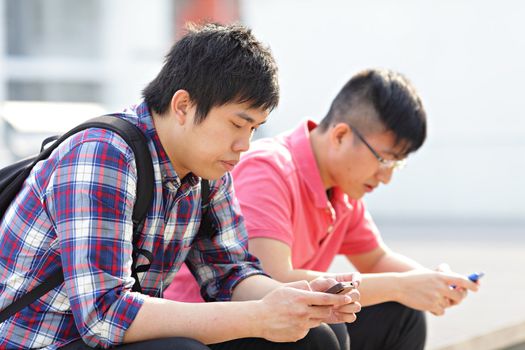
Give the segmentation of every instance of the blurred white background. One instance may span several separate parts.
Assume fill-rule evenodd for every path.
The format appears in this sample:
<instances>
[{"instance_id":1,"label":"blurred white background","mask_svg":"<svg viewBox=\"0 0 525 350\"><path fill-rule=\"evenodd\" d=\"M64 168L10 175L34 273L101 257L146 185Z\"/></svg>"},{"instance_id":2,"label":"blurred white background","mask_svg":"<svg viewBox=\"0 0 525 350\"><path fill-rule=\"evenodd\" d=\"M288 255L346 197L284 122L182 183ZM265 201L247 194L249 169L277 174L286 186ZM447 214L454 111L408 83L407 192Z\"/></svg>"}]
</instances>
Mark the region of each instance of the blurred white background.
<instances>
[{"instance_id":1,"label":"blurred white background","mask_svg":"<svg viewBox=\"0 0 525 350\"><path fill-rule=\"evenodd\" d=\"M410 219L421 221L439 221L443 220L496 222L515 221L525 222L525 187L523 183L525 168L525 115L522 105L525 76L525 3L517 1L428 1L289 1L267 0L263 2L243 1L245 20L264 41L269 42L279 63L282 92L282 103L269 122L267 134L288 128L305 116L318 120L323 117L335 95L352 74L366 67L382 67L394 69L407 75L422 95L429 119L429 133L427 141L421 150L412 156L408 167L394 177L392 185L381 189L366 199L375 216L394 221Z\"/></svg>"}]
</instances>

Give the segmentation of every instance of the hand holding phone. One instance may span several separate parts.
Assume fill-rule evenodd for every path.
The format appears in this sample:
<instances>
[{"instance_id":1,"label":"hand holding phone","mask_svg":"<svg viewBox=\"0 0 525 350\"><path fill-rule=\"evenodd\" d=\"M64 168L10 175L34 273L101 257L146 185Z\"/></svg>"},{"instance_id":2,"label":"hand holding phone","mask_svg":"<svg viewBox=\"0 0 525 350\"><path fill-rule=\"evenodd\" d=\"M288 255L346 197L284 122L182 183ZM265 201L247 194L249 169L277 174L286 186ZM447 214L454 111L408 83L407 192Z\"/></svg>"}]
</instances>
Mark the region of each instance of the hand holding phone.
<instances>
[{"instance_id":1,"label":"hand holding phone","mask_svg":"<svg viewBox=\"0 0 525 350\"><path fill-rule=\"evenodd\" d=\"M471 281L476 283L485 275L484 272L476 272L478 273L473 273L467 276L467 278ZM451 288L454 289L456 288L456 285L451 285Z\"/></svg>"},{"instance_id":2,"label":"hand holding phone","mask_svg":"<svg viewBox=\"0 0 525 350\"><path fill-rule=\"evenodd\" d=\"M485 275L484 272L477 272L479 273L474 273L470 274L467 278L473 282L478 282L478 280L482 278Z\"/></svg>"},{"instance_id":3,"label":"hand holding phone","mask_svg":"<svg viewBox=\"0 0 525 350\"><path fill-rule=\"evenodd\" d=\"M345 294L356 288L356 285L352 282L338 282L338 283L334 285L325 291L325 293L336 294Z\"/></svg>"}]
</instances>

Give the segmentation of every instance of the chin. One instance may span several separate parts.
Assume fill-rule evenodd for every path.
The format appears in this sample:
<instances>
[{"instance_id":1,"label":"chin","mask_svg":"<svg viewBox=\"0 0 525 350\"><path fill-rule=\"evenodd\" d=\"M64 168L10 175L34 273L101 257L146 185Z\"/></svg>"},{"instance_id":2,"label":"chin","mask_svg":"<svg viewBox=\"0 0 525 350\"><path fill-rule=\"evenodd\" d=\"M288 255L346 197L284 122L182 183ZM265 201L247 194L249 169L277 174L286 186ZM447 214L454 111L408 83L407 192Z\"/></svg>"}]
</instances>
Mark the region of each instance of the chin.
<instances>
[{"instance_id":1,"label":"chin","mask_svg":"<svg viewBox=\"0 0 525 350\"><path fill-rule=\"evenodd\" d=\"M356 193L355 191L347 191L349 192L345 192L348 196L350 198L354 200L358 200L362 198L365 194L364 192L360 192Z\"/></svg>"},{"instance_id":2,"label":"chin","mask_svg":"<svg viewBox=\"0 0 525 350\"><path fill-rule=\"evenodd\" d=\"M199 174L195 174L198 176L202 178L202 179L213 180L217 180L224 176L227 172L225 171L206 171Z\"/></svg>"},{"instance_id":3,"label":"chin","mask_svg":"<svg viewBox=\"0 0 525 350\"><path fill-rule=\"evenodd\" d=\"M212 181L215 180L217 180L223 177L226 173L221 173L223 174L212 176L208 176L202 178Z\"/></svg>"}]
</instances>

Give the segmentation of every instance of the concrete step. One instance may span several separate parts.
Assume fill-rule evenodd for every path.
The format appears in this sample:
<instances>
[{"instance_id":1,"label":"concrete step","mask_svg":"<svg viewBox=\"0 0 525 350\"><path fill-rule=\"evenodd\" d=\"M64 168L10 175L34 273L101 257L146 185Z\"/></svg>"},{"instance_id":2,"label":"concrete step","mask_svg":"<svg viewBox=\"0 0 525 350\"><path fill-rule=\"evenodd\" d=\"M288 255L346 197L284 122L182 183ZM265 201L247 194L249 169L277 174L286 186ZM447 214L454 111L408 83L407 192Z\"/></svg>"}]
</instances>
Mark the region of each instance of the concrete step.
<instances>
[{"instance_id":1,"label":"concrete step","mask_svg":"<svg viewBox=\"0 0 525 350\"><path fill-rule=\"evenodd\" d=\"M439 348L438 350L495 350L499 349L510 350L525 350L525 322L524 322L499 329L450 345Z\"/></svg>"}]
</instances>

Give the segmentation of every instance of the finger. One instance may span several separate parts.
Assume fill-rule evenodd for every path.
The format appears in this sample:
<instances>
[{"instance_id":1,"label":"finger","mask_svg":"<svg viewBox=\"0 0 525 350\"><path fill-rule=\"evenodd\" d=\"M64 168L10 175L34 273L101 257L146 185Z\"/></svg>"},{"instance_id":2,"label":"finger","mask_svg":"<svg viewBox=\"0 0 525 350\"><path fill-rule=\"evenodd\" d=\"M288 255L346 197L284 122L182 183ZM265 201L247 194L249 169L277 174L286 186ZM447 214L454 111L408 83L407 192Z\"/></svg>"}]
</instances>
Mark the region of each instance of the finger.
<instances>
[{"instance_id":1,"label":"finger","mask_svg":"<svg viewBox=\"0 0 525 350\"><path fill-rule=\"evenodd\" d=\"M445 278L449 286L453 286L457 289L458 288L462 288L467 289L473 291L477 291L479 287L477 283L471 281L467 278L463 276L458 276L446 275Z\"/></svg>"},{"instance_id":2,"label":"finger","mask_svg":"<svg viewBox=\"0 0 525 350\"><path fill-rule=\"evenodd\" d=\"M357 318L357 315L354 313L341 313L336 311L335 313L334 311L334 315L337 321L337 322L342 323L342 322L346 323L350 323L354 322Z\"/></svg>"},{"instance_id":3,"label":"finger","mask_svg":"<svg viewBox=\"0 0 525 350\"><path fill-rule=\"evenodd\" d=\"M448 289L445 291L445 295L453 304L457 304L461 302L466 295L467 291L465 289L461 288L457 288L455 289Z\"/></svg>"},{"instance_id":4,"label":"finger","mask_svg":"<svg viewBox=\"0 0 525 350\"><path fill-rule=\"evenodd\" d=\"M435 307L434 309L430 311L433 315L437 316L441 316L444 315L445 311L446 310L442 307L438 306L439 307Z\"/></svg>"},{"instance_id":5,"label":"finger","mask_svg":"<svg viewBox=\"0 0 525 350\"><path fill-rule=\"evenodd\" d=\"M356 302L357 303L353 303L345 305L334 307L334 311L341 313L356 313L360 312L362 307L361 304Z\"/></svg>"},{"instance_id":6,"label":"finger","mask_svg":"<svg viewBox=\"0 0 525 350\"><path fill-rule=\"evenodd\" d=\"M356 285L358 288L362 281L362 277L360 273L358 272L354 272L352 278L352 282L356 283Z\"/></svg>"},{"instance_id":7,"label":"finger","mask_svg":"<svg viewBox=\"0 0 525 350\"><path fill-rule=\"evenodd\" d=\"M357 302L360 301L360 292L357 290L352 290L345 295L349 296L352 300L353 302Z\"/></svg>"},{"instance_id":8,"label":"finger","mask_svg":"<svg viewBox=\"0 0 525 350\"><path fill-rule=\"evenodd\" d=\"M441 305L442 308L445 309L449 307L453 304L453 300L445 297L442 302Z\"/></svg>"},{"instance_id":9,"label":"finger","mask_svg":"<svg viewBox=\"0 0 525 350\"><path fill-rule=\"evenodd\" d=\"M336 274L335 279L339 282L354 282L357 286L361 283L362 279L361 274L358 272L353 272L351 273L346 273Z\"/></svg>"},{"instance_id":10,"label":"finger","mask_svg":"<svg viewBox=\"0 0 525 350\"><path fill-rule=\"evenodd\" d=\"M440 297L435 301L434 305L435 304L432 310L436 311L437 310L446 308L446 307L448 304L445 297Z\"/></svg>"},{"instance_id":11,"label":"finger","mask_svg":"<svg viewBox=\"0 0 525 350\"><path fill-rule=\"evenodd\" d=\"M446 263L441 263L437 266L436 271L445 272L450 272L451 270L450 266Z\"/></svg>"},{"instance_id":12,"label":"finger","mask_svg":"<svg viewBox=\"0 0 525 350\"><path fill-rule=\"evenodd\" d=\"M452 301L454 300L449 299L449 307L455 306L459 304L461 302Z\"/></svg>"},{"instance_id":13,"label":"finger","mask_svg":"<svg viewBox=\"0 0 525 350\"><path fill-rule=\"evenodd\" d=\"M338 283L336 279L330 278L319 278L310 282L310 284L311 290L316 291L323 292L327 290L334 285Z\"/></svg>"},{"instance_id":14,"label":"finger","mask_svg":"<svg viewBox=\"0 0 525 350\"><path fill-rule=\"evenodd\" d=\"M332 294L321 292L315 292L303 291L297 290L296 292L300 293L299 300L304 303L311 305L319 305L321 306L325 305L336 306L341 305L348 304L352 302L352 297L345 295Z\"/></svg>"}]
</instances>

